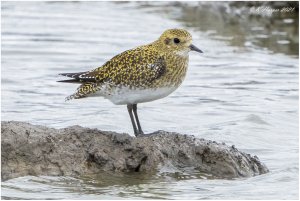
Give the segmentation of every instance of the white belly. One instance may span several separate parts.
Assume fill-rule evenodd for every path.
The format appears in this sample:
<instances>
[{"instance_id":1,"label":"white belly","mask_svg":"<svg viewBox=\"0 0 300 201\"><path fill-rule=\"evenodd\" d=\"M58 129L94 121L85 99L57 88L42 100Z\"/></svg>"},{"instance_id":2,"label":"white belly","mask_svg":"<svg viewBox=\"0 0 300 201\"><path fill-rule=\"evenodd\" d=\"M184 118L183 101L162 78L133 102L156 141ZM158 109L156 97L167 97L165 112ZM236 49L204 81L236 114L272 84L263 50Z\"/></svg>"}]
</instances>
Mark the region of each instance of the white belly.
<instances>
[{"instance_id":1,"label":"white belly","mask_svg":"<svg viewBox=\"0 0 300 201\"><path fill-rule=\"evenodd\" d=\"M167 96L177 89L177 87L173 86L171 87L167 87L155 89L130 89L127 87L117 88L110 92L110 94L106 93L105 93L101 90L92 95L93 96L102 96L108 99L112 102L117 105L132 104L147 102L163 98Z\"/></svg>"}]
</instances>

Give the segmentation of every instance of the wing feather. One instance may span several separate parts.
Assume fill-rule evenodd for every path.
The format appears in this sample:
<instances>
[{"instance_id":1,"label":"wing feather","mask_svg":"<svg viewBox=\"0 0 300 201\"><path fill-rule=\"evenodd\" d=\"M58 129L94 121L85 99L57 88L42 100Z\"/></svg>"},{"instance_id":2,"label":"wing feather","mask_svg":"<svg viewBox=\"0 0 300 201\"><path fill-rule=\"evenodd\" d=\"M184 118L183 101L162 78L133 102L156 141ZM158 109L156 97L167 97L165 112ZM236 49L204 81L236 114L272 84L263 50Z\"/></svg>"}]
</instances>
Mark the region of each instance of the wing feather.
<instances>
[{"instance_id":1,"label":"wing feather","mask_svg":"<svg viewBox=\"0 0 300 201\"><path fill-rule=\"evenodd\" d=\"M80 85L75 93L67 98L67 100L80 98L85 97L90 94L100 89L101 84L105 83L114 86L118 86L118 85L134 87L138 88L143 87L151 86L153 82L161 77L166 71L166 63L164 57L160 56L158 52L155 51L150 48L146 48L138 47L138 48L126 51L114 57L102 66L95 69L91 71L76 73L66 73L60 74L74 79L83 84Z\"/></svg>"},{"instance_id":2,"label":"wing feather","mask_svg":"<svg viewBox=\"0 0 300 201\"><path fill-rule=\"evenodd\" d=\"M149 85L155 80L161 77L166 71L166 63L164 57L160 56L159 53L150 49L145 49L140 47L135 49L126 51L114 57L102 66L91 71L84 75L81 79L85 79L86 78L90 79L92 78L96 80L96 82L101 82L109 80L111 82L115 85L119 85L134 86L138 87L141 86Z\"/></svg>"}]
</instances>

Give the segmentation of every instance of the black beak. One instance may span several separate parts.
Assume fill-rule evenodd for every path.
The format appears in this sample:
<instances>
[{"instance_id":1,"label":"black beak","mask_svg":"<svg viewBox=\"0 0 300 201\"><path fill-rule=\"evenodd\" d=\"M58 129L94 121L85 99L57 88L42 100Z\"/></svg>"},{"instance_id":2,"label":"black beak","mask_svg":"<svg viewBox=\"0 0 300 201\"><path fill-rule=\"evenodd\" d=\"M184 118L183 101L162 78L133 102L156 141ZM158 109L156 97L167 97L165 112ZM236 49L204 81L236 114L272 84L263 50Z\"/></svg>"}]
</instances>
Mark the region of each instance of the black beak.
<instances>
[{"instance_id":1,"label":"black beak","mask_svg":"<svg viewBox=\"0 0 300 201\"><path fill-rule=\"evenodd\" d=\"M188 47L190 47L191 51L195 51L201 53L202 53L204 52L192 44Z\"/></svg>"}]
</instances>

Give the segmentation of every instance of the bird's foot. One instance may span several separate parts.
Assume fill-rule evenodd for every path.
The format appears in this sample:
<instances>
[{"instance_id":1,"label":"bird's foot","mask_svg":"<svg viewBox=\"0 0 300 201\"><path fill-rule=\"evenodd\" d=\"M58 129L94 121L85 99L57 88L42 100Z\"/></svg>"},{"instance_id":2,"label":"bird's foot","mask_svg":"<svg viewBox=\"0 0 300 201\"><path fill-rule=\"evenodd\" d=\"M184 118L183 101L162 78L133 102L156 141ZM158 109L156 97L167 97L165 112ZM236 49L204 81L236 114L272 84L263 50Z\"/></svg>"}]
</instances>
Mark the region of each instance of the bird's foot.
<instances>
[{"instance_id":1,"label":"bird's foot","mask_svg":"<svg viewBox=\"0 0 300 201\"><path fill-rule=\"evenodd\" d=\"M160 130L152 133L145 134L142 132L143 133L138 133L134 135L137 137L144 137L157 136L162 134L166 132L162 130Z\"/></svg>"},{"instance_id":2,"label":"bird's foot","mask_svg":"<svg viewBox=\"0 0 300 201\"><path fill-rule=\"evenodd\" d=\"M140 132L136 132L135 135L136 137L140 137L145 136L144 132L142 131L138 131Z\"/></svg>"},{"instance_id":3,"label":"bird's foot","mask_svg":"<svg viewBox=\"0 0 300 201\"><path fill-rule=\"evenodd\" d=\"M159 134L161 133L157 132L146 134L142 132L142 133L135 134L136 137L147 137L161 135Z\"/></svg>"}]
</instances>

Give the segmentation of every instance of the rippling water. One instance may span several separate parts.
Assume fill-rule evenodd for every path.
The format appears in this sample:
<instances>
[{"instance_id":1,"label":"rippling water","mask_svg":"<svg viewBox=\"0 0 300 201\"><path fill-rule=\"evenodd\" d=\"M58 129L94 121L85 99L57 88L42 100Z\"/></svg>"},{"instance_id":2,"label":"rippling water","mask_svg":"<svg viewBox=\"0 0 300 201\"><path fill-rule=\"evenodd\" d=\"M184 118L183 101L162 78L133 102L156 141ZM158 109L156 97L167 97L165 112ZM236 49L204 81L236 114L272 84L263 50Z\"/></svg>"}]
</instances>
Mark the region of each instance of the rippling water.
<instances>
[{"instance_id":1,"label":"rippling water","mask_svg":"<svg viewBox=\"0 0 300 201\"><path fill-rule=\"evenodd\" d=\"M87 2L2 2L2 67L1 71L2 95L2 120L18 120L58 128L66 127L76 124L97 129L133 133L125 106L116 106L103 98L92 98L64 102L64 98L75 90L77 85L57 83L60 78L57 74L63 72L72 72L89 70L102 64L116 54L133 47L153 41L167 28L186 27L192 33L195 45L204 51L204 54L191 53L189 70L186 79L180 88L167 98L140 105L140 117L145 133L160 130L175 131L231 144L244 151L258 156L270 168L270 173L252 178L229 180L219 180L200 178L186 171L172 174L142 175L138 174L126 175L111 175L107 173L79 178L61 177L23 177L2 182L2 198L27 199L95 199L128 198L211 199L298 199L298 98L298 55L277 53L265 48L259 48L251 46L231 46L226 38L211 37L210 30L203 31L194 25L174 20L174 15L163 11L162 6L141 6L135 3ZM200 19L212 23L210 19Z\"/></svg>"}]
</instances>

